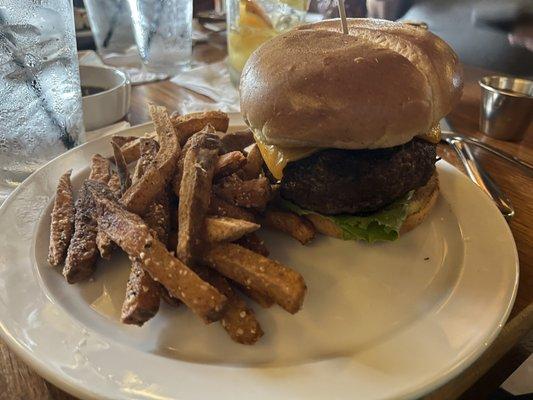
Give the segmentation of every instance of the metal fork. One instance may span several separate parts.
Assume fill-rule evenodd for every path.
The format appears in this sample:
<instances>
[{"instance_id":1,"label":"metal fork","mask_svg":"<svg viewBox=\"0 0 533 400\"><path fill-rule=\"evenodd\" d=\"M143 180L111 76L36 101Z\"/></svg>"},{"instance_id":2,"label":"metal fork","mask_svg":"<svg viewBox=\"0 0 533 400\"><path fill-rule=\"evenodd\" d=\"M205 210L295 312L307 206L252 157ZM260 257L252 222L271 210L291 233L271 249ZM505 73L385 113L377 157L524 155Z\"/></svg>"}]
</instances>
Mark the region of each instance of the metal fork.
<instances>
[{"instance_id":1,"label":"metal fork","mask_svg":"<svg viewBox=\"0 0 533 400\"><path fill-rule=\"evenodd\" d=\"M450 134L448 122L441 120L441 127L445 129L444 133L441 137L443 141L450 145L454 149L462 163L469 178L489 196L494 202L504 217L509 220L514 216L515 212L510 200L499 188L490 176L479 163L475 157L468 143L460 135Z\"/></svg>"},{"instance_id":2,"label":"metal fork","mask_svg":"<svg viewBox=\"0 0 533 400\"><path fill-rule=\"evenodd\" d=\"M442 139L446 141L449 139L453 139L460 140L483 149L523 169L525 173L529 176L533 176L533 164L527 162L517 157L511 155L507 153L481 141L475 138L464 136L452 131L442 131L441 134Z\"/></svg>"}]
</instances>

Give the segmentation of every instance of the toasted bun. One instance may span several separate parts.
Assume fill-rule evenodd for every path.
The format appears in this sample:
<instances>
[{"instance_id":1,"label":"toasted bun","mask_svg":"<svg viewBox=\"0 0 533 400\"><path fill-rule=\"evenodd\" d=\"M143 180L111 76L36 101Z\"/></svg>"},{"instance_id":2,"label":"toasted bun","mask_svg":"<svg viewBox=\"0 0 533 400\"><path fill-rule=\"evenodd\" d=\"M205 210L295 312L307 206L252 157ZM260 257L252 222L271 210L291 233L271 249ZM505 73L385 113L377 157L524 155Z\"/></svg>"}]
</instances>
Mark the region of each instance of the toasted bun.
<instances>
[{"instance_id":1,"label":"toasted bun","mask_svg":"<svg viewBox=\"0 0 533 400\"><path fill-rule=\"evenodd\" d=\"M303 26L271 39L256 50L245 65L240 81L241 109L245 121L265 143L294 147L305 146L354 149L391 147L407 142L417 135L425 133L450 111L461 95L462 85L462 71L455 53L445 42L425 29L401 23L368 19L348 19L349 35L341 34L339 20L329 20Z\"/></svg>"},{"instance_id":2,"label":"toasted bun","mask_svg":"<svg viewBox=\"0 0 533 400\"><path fill-rule=\"evenodd\" d=\"M401 235L413 229L417 226L421 224L437 201L439 190L439 185L437 172L436 171L426 185L418 189L414 194L409 204L408 215L400 230ZM314 225L318 232L330 236L338 238L342 238L342 233L341 229L326 217L316 214L305 215Z\"/></svg>"}]
</instances>

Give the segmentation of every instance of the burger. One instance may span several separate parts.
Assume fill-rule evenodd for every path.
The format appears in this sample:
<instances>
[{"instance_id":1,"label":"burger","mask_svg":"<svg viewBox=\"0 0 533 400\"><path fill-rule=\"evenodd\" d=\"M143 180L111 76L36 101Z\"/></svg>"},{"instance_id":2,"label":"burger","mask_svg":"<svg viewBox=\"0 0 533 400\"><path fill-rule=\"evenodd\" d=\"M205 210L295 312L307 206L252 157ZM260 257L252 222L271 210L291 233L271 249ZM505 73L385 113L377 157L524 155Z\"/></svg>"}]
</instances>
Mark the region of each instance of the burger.
<instances>
[{"instance_id":1,"label":"burger","mask_svg":"<svg viewBox=\"0 0 533 400\"><path fill-rule=\"evenodd\" d=\"M263 44L251 55L242 72L240 83L241 110L245 123L250 127L270 173L280 184L280 206L309 219L321 233L348 240L392 240L421 223L436 202L439 190L436 162L436 145L440 139L439 120L450 111L461 96L462 86L462 72L457 56L445 42L424 28L403 23L369 19L348 19L348 34L343 34L338 19L304 25L274 38Z\"/></svg>"}]
</instances>

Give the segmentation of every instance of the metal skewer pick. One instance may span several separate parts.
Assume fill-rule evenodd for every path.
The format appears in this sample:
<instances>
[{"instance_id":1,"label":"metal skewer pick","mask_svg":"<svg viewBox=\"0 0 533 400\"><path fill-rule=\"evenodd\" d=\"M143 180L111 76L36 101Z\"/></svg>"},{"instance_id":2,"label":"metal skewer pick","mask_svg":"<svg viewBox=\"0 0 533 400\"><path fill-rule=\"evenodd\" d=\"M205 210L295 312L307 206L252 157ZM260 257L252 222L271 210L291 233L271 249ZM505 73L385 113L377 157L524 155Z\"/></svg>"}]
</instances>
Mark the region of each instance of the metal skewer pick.
<instances>
[{"instance_id":1,"label":"metal skewer pick","mask_svg":"<svg viewBox=\"0 0 533 400\"><path fill-rule=\"evenodd\" d=\"M338 6L342 30L344 34L348 34L348 30L346 14L345 9L345 4L344 0L338 0Z\"/></svg>"}]
</instances>

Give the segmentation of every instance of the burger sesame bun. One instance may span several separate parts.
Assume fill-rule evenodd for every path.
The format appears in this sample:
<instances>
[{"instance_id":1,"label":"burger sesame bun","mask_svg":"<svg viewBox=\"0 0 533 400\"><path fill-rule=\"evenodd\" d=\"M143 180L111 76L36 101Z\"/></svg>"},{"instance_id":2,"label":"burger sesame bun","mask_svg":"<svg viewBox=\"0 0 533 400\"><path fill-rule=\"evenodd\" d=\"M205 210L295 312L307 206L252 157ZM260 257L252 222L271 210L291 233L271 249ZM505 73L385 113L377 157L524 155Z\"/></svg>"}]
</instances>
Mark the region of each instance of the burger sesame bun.
<instances>
[{"instance_id":1,"label":"burger sesame bun","mask_svg":"<svg viewBox=\"0 0 533 400\"><path fill-rule=\"evenodd\" d=\"M450 111L460 96L462 87L462 71L456 55L446 43L425 29L401 23L368 19L348 19L349 35L342 34L338 19L305 25L269 40L256 50L245 65L240 81L241 109L244 119L258 138L269 144L293 147L309 146L323 148L339 148L354 149L390 147L406 143L417 135L425 133Z\"/></svg>"},{"instance_id":2,"label":"burger sesame bun","mask_svg":"<svg viewBox=\"0 0 533 400\"><path fill-rule=\"evenodd\" d=\"M422 223L433 207L438 199L439 189L438 175L436 171L426 185L416 190L412 197L407 210L408 215L401 227L400 234L403 234L413 229ZM311 221L319 233L338 238L343 238L343 233L340 227L334 223L327 217L316 214L309 214L304 216Z\"/></svg>"}]
</instances>

